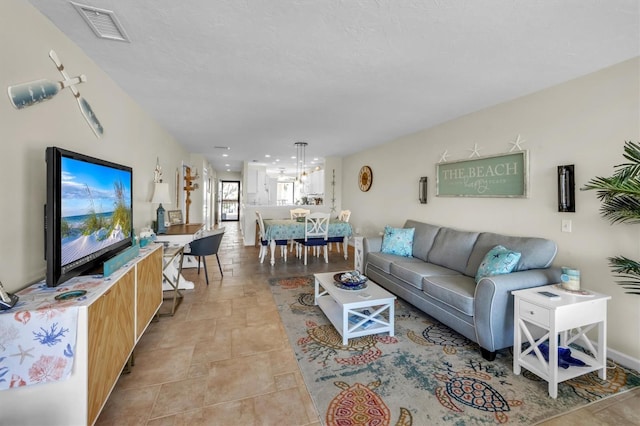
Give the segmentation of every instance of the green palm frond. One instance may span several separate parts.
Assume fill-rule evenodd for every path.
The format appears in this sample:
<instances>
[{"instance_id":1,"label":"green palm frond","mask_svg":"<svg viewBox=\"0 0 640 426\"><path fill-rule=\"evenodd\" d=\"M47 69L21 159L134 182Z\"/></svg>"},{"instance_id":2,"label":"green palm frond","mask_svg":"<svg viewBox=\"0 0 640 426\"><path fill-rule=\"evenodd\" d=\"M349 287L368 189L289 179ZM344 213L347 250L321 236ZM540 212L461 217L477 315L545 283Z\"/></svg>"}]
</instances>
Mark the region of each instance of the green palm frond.
<instances>
[{"instance_id":1,"label":"green palm frond","mask_svg":"<svg viewBox=\"0 0 640 426\"><path fill-rule=\"evenodd\" d=\"M619 196L608 199L603 202L600 209L601 214L604 218L609 220L612 224L619 223L640 223L640 198L626 195L624 196Z\"/></svg>"},{"instance_id":2,"label":"green palm frond","mask_svg":"<svg viewBox=\"0 0 640 426\"><path fill-rule=\"evenodd\" d=\"M618 223L640 223L640 144L626 140L623 155L628 162L615 166L615 174L610 177L594 177L581 190L597 190L597 197L602 203L600 210L601 215L613 224ZM640 295L640 263L622 256L608 258L609 263L615 276L620 279L617 283L627 290L626 293Z\"/></svg>"},{"instance_id":3,"label":"green palm frond","mask_svg":"<svg viewBox=\"0 0 640 426\"><path fill-rule=\"evenodd\" d=\"M623 279L616 282L627 290L634 290L625 292L627 293L634 294L640 294L640 263L623 256L617 256L615 257L608 258L613 273L615 273L617 278Z\"/></svg>"}]
</instances>

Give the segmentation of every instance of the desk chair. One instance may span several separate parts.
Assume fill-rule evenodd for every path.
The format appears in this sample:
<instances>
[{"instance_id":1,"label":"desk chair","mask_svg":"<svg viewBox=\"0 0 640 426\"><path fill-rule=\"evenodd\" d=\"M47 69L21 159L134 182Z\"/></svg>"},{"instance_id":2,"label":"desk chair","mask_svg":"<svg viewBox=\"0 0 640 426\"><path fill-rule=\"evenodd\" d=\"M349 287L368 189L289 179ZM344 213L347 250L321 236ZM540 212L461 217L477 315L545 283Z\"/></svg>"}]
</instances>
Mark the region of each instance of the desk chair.
<instances>
[{"instance_id":1,"label":"desk chair","mask_svg":"<svg viewBox=\"0 0 640 426\"><path fill-rule=\"evenodd\" d=\"M264 222L262 216L260 212L256 211L256 216L259 228L260 250L259 255L260 263L263 263L265 255L269 249L269 245L270 241L264 238L265 232ZM287 250L288 240L276 240L276 245L281 247L281 253L286 263L287 257Z\"/></svg>"},{"instance_id":2,"label":"desk chair","mask_svg":"<svg viewBox=\"0 0 640 426\"><path fill-rule=\"evenodd\" d=\"M334 242L335 243L336 243L338 253L340 253L340 247L344 242L344 237L329 237L328 240L329 246L329 250L331 250ZM350 217L351 213L350 210L342 210L338 216L338 220L345 222L349 222ZM346 257L347 253L345 253Z\"/></svg>"},{"instance_id":3,"label":"desk chair","mask_svg":"<svg viewBox=\"0 0 640 426\"><path fill-rule=\"evenodd\" d=\"M198 276L200 272L200 265L201 259L204 266L206 281L207 285L209 285L208 275L206 261L206 256L215 255L221 275L224 276L223 273L218 255L218 252L225 230L224 228L220 228L202 237L194 240L189 243L188 248L184 253L185 256L196 256L198 263Z\"/></svg>"},{"instance_id":4,"label":"desk chair","mask_svg":"<svg viewBox=\"0 0 640 426\"><path fill-rule=\"evenodd\" d=\"M301 256L301 250L304 249L304 265L307 265L307 257L308 247L324 247L324 253L325 263L328 263L328 255L327 244L330 214L331 213L311 213L305 217L305 239L296 239L295 241L297 245L297 258Z\"/></svg>"}]
</instances>

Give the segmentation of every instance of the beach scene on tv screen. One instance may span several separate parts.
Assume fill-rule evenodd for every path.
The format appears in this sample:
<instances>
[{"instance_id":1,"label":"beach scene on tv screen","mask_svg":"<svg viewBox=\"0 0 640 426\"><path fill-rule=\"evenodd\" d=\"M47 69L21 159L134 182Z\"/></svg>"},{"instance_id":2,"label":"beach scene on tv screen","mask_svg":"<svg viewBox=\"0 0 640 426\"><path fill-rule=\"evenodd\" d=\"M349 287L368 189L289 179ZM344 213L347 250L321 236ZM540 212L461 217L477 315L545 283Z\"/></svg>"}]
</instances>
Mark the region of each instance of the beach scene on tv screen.
<instances>
[{"instance_id":1,"label":"beach scene on tv screen","mask_svg":"<svg viewBox=\"0 0 640 426\"><path fill-rule=\"evenodd\" d=\"M131 175L127 171L65 157L62 159L61 194L61 265L65 265L93 253L98 252L129 237L131 232Z\"/></svg>"}]
</instances>

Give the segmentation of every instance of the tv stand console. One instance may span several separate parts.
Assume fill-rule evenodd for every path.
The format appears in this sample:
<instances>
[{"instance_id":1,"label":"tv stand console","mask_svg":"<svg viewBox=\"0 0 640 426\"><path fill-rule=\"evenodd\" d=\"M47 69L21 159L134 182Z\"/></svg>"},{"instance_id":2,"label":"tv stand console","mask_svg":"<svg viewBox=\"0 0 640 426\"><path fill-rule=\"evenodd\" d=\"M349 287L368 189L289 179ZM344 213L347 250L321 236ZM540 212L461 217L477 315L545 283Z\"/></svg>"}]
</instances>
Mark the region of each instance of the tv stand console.
<instances>
[{"instance_id":1,"label":"tv stand console","mask_svg":"<svg viewBox=\"0 0 640 426\"><path fill-rule=\"evenodd\" d=\"M40 282L19 292L20 301L26 303L12 308L12 312L0 316L0 329L13 326L14 317L30 315L30 321L37 321L38 314L35 308L49 302L55 309L56 296L67 290L86 289L86 297L64 301L65 305L77 310L77 326L72 375L63 380L0 390L0 411L3 424L93 425L100 413L138 341L162 304L162 265L163 247L159 244L153 244L140 250L140 254L106 279L101 277L76 277L55 288L46 288ZM34 360L40 358L33 349Z\"/></svg>"}]
</instances>

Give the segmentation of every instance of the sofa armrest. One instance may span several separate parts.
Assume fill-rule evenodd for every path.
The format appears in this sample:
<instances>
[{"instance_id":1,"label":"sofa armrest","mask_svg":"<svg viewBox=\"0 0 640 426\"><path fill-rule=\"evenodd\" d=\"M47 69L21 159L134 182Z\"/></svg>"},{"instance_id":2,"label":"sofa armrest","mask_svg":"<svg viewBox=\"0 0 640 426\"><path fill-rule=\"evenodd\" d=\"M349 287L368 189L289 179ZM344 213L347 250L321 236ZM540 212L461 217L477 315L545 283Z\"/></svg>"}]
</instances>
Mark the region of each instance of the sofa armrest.
<instances>
[{"instance_id":1,"label":"sofa armrest","mask_svg":"<svg viewBox=\"0 0 640 426\"><path fill-rule=\"evenodd\" d=\"M367 261L367 256L369 252L378 252L381 250L382 242L382 236L375 236L371 237L363 237L363 268Z\"/></svg>"},{"instance_id":2,"label":"sofa armrest","mask_svg":"<svg viewBox=\"0 0 640 426\"><path fill-rule=\"evenodd\" d=\"M474 319L478 342L481 347L492 352L513 345L513 298L511 291L559 283L561 272L560 268L549 268L547 269L535 269L482 278L477 284L474 299Z\"/></svg>"}]
</instances>

